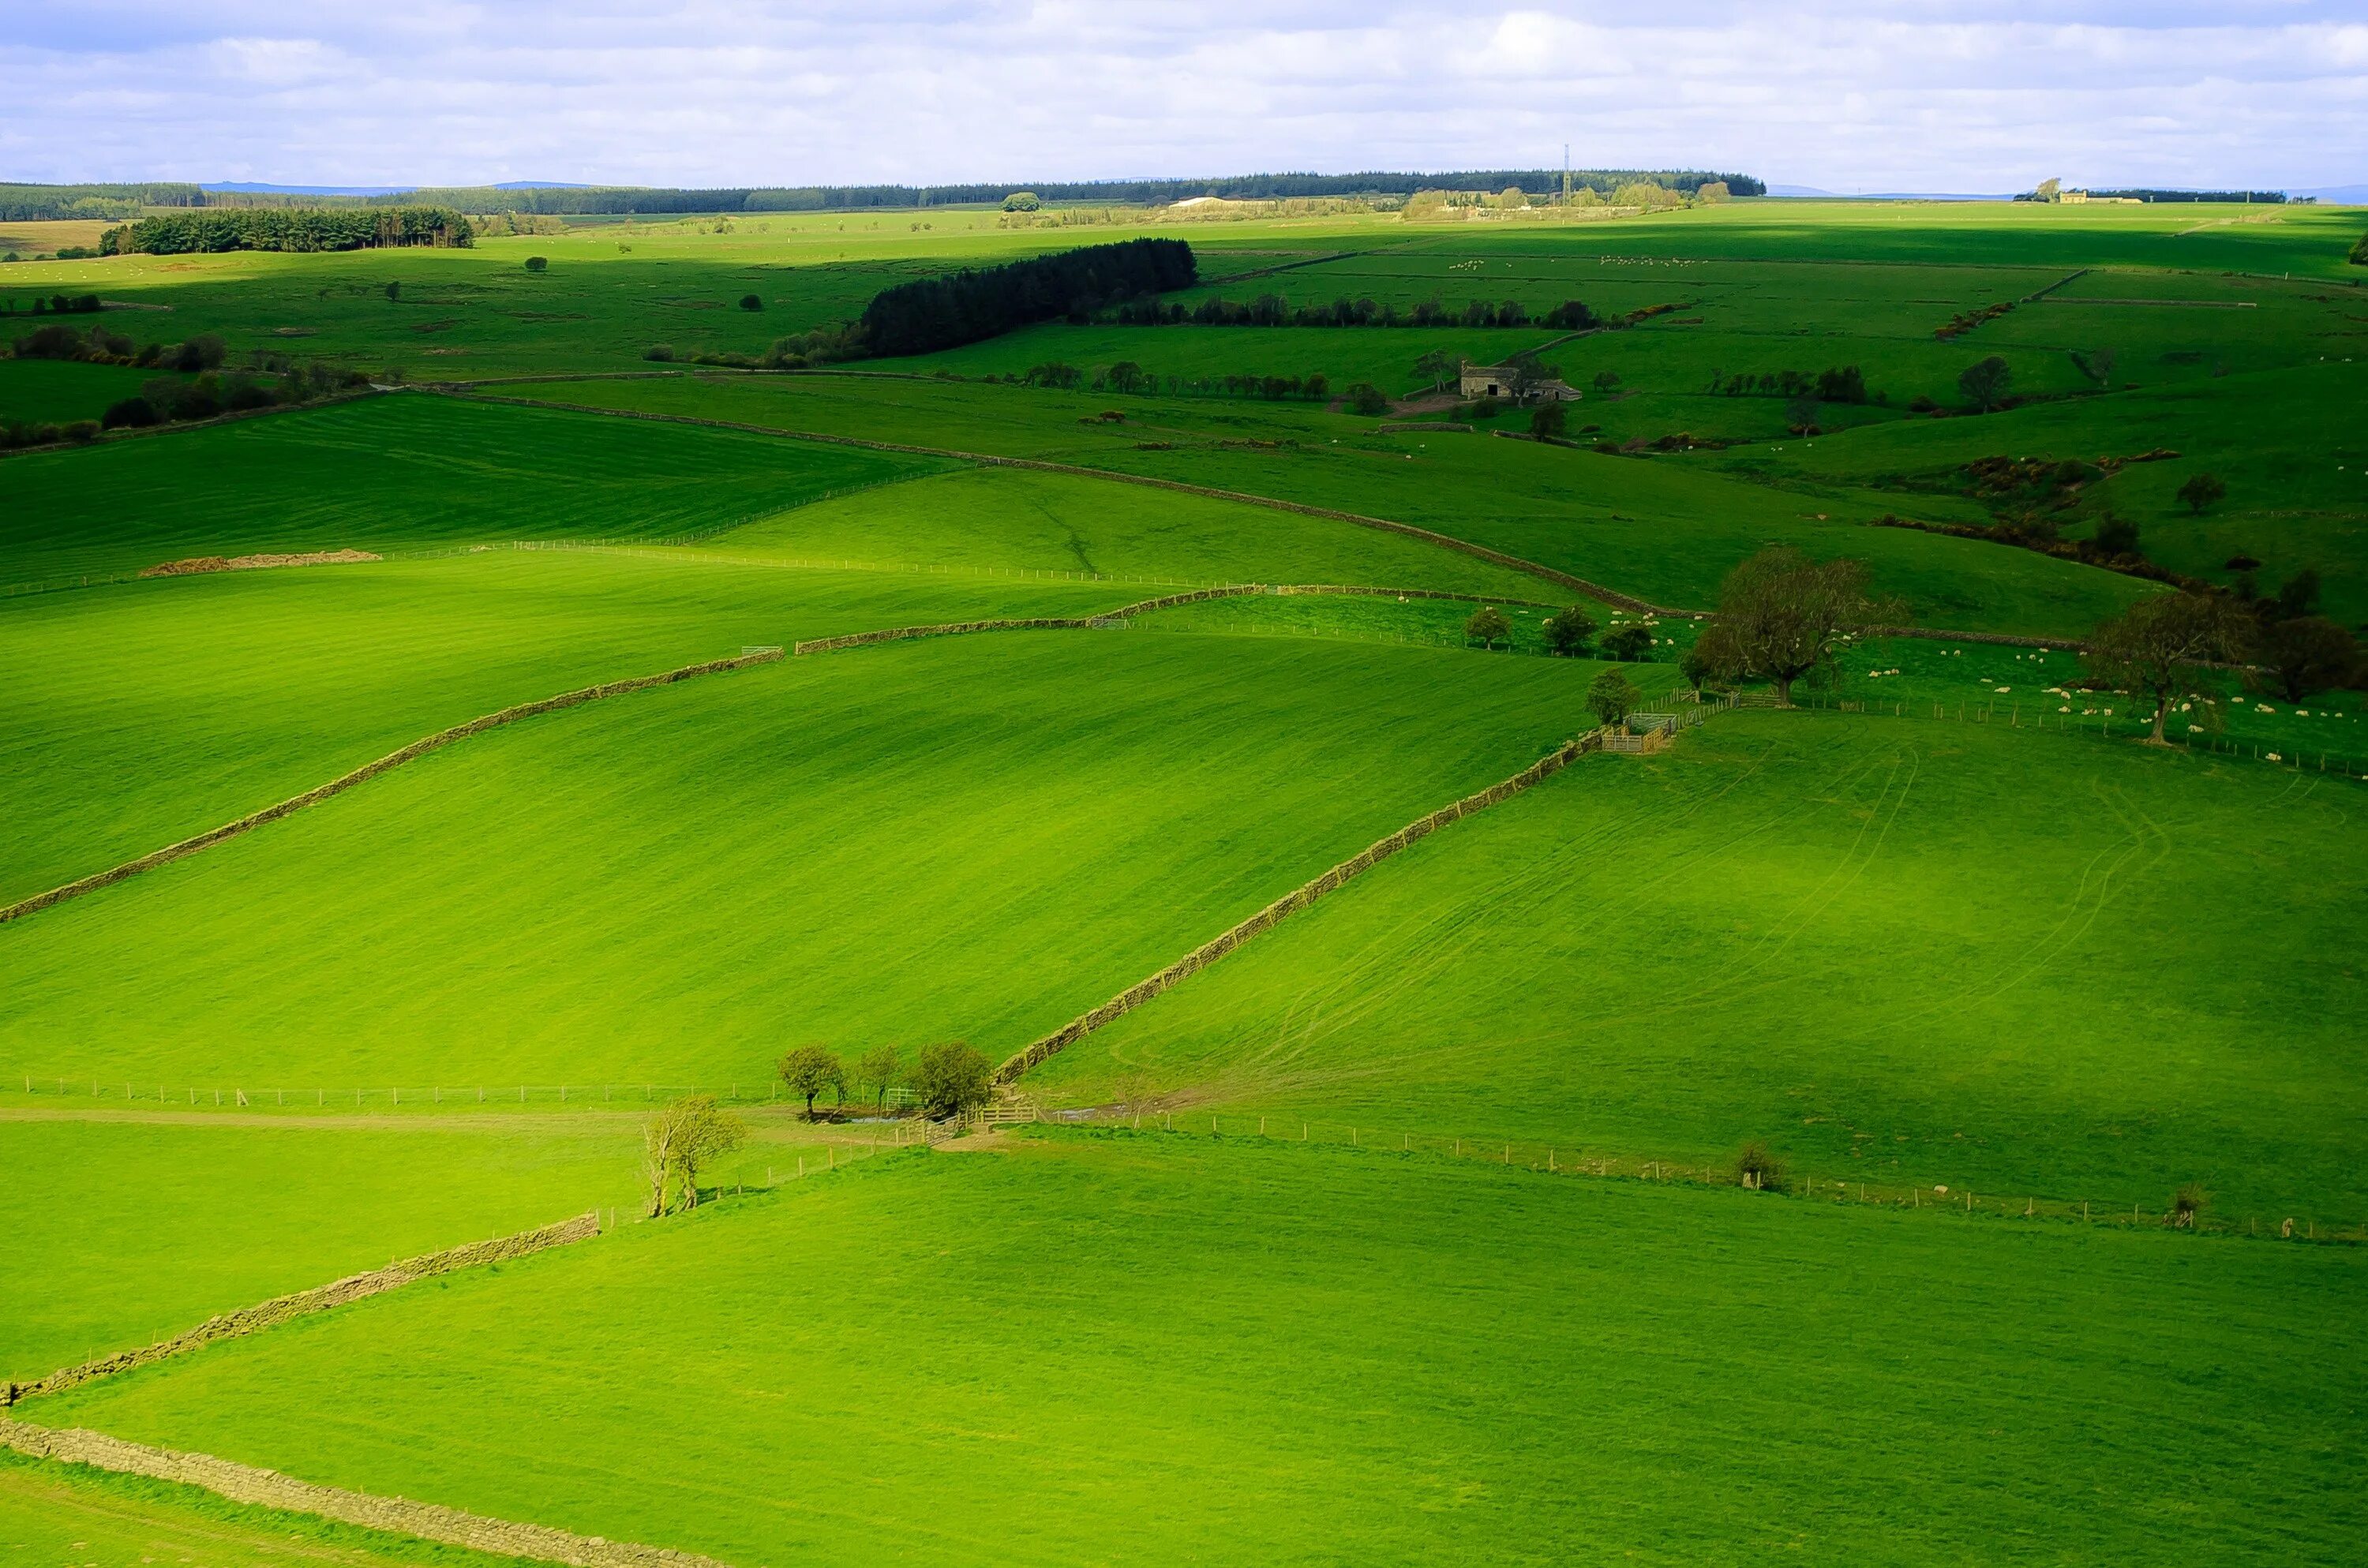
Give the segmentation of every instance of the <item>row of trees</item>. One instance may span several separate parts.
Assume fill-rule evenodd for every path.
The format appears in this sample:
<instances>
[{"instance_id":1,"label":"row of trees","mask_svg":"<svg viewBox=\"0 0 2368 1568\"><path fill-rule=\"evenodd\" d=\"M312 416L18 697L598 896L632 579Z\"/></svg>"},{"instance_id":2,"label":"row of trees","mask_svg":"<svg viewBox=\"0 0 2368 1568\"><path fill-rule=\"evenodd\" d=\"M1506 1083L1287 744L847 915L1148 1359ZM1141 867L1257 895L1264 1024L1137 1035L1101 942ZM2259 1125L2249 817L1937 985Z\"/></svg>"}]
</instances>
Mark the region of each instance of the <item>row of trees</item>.
<instances>
[{"instance_id":1,"label":"row of trees","mask_svg":"<svg viewBox=\"0 0 2368 1568\"><path fill-rule=\"evenodd\" d=\"M216 334L198 334L178 343L135 344L130 336L94 324L85 334L63 323L50 323L15 339L12 347L16 357L174 369L189 373L220 368L227 352L222 339Z\"/></svg>"},{"instance_id":2,"label":"row of trees","mask_svg":"<svg viewBox=\"0 0 2368 1568\"><path fill-rule=\"evenodd\" d=\"M449 208L414 206L388 209L203 210L147 218L105 233L99 247L101 255L216 253L240 250L312 252L414 246L471 246L475 233L467 217Z\"/></svg>"},{"instance_id":3,"label":"row of trees","mask_svg":"<svg viewBox=\"0 0 2368 1568\"><path fill-rule=\"evenodd\" d=\"M1520 301L1470 301L1459 309L1434 298L1405 309L1361 297L1295 305L1280 294L1265 293L1246 303L1211 296L1192 305L1148 299L1123 300L1101 318L1112 324L1134 326L1199 325L1281 327L1541 327L1567 331L1589 330L1604 324L1583 301L1565 301L1534 318Z\"/></svg>"},{"instance_id":4,"label":"row of trees","mask_svg":"<svg viewBox=\"0 0 2368 1568\"><path fill-rule=\"evenodd\" d=\"M34 296L25 313L38 316L44 314L96 313L103 308L100 297L94 292L78 295L55 294L49 296ZM14 315L19 313L14 297L0 299L0 314Z\"/></svg>"},{"instance_id":5,"label":"row of trees","mask_svg":"<svg viewBox=\"0 0 2368 1568\"><path fill-rule=\"evenodd\" d=\"M1155 374L1129 359L1090 372L1059 360L1042 363L1003 379L1017 384L1071 391L1085 389L1124 394L1154 394L1164 391L1172 395L1198 394L1260 398L1271 401L1300 400L1324 401L1331 397L1331 383L1321 371L1304 376L1281 376L1249 372L1195 377Z\"/></svg>"},{"instance_id":6,"label":"row of trees","mask_svg":"<svg viewBox=\"0 0 2368 1568\"><path fill-rule=\"evenodd\" d=\"M1864 404L1871 400L1861 368L1850 364L1813 373L1792 369L1754 374L1747 372L1726 377L1713 371L1709 389L1713 393L1732 396L1811 397L1821 403Z\"/></svg>"},{"instance_id":7,"label":"row of trees","mask_svg":"<svg viewBox=\"0 0 2368 1568\"><path fill-rule=\"evenodd\" d=\"M809 1120L814 1118L816 1099L827 1090L837 1106L848 1105L849 1088L884 1108L890 1090L908 1087L925 1113L936 1119L959 1115L984 1104L992 1093L992 1066L985 1056L966 1042L955 1040L925 1047L908 1069L896 1047L883 1044L865 1051L849 1062L822 1044L801 1045L785 1054L779 1064L779 1075L792 1094L803 1100Z\"/></svg>"},{"instance_id":8,"label":"row of trees","mask_svg":"<svg viewBox=\"0 0 2368 1568\"><path fill-rule=\"evenodd\" d=\"M1030 324L1066 317L1082 323L1113 301L1190 287L1197 279L1197 262L1190 244L1180 240L1145 238L1088 247L901 284L882 291L867 305L860 324L871 352L887 357L921 354L984 340Z\"/></svg>"}]
</instances>

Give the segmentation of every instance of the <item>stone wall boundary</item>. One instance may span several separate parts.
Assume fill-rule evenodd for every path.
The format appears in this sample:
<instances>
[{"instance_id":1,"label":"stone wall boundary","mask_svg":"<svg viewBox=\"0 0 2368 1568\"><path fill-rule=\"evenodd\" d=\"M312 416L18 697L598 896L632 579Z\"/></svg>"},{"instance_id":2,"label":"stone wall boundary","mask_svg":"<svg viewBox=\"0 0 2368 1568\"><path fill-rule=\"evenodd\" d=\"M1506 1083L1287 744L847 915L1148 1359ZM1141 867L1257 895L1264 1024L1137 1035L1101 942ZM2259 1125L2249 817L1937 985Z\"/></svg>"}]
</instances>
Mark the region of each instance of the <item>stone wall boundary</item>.
<instances>
[{"instance_id":1,"label":"stone wall boundary","mask_svg":"<svg viewBox=\"0 0 2368 1568\"><path fill-rule=\"evenodd\" d=\"M133 1443L85 1429L45 1427L0 1416L0 1445L34 1458L196 1486L235 1502L307 1514L344 1523L506 1556L566 1564L573 1568L728 1568L718 1561L697 1554L581 1535L552 1527L512 1522L435 1505L326 1486L202 1453L186 1452Z\"/></svg>"},{"instance_id":2,"label":"stone wall boundary","mask_svg":"<svg viewBox=\"0 0 2368 1568\"><path fill-rule=\"evenodd\" d=\"M596 1210L524 1232L424 1255L222 1314L171 1338L60 1369L34 1382L0 1384L0 1409L40 1394L53 1393L189 1352L215 1342L256 1333L296 1318L369 1298L422 1278L510 1259L588 1239L600 1233L599 1211Z\"/></svg>"},{"instance_id":3,"label":"stone wall boundary","mask_svg":"<svg viewBox=\"0 0 2368 1568\"><path fill-rule=\"evenodd\" d=\"M1601 749L1601 732L1593 732L1561 745L1522 771L1416 820L1315 878L1172 963L1011 1056L996 1070L996 1082L1008 1085L1043 1061L1167 991L1371 868L1441 828L1516 796L1562 770L1581 755Z\"/></svg>"},{"instance_id":4,"label":"stone wall boundary","mask_svg":"<svg viewBox=\"0 0 2368 1568\"><path fill-rule=\"evenodd\" d=\"M780 660L783 655L777 648L707 662L647 676L629 677L519 704L434 733L324 784L206 832L62 886L0 907L0 924L6 924L189 856L326 800L421 756L468 737L532 717L616 696Z\"/></svg>"}]
</instances>

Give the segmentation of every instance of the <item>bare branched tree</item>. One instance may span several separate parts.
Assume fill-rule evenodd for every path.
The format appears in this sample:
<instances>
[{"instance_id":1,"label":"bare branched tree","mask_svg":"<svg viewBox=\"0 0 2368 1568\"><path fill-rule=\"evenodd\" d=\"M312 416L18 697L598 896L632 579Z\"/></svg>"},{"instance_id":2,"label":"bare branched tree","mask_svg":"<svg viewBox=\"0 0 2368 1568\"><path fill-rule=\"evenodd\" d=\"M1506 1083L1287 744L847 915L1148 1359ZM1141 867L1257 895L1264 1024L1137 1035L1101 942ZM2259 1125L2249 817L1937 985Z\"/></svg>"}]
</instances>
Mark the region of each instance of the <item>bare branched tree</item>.
<instances>
[{"instance_id":1,"label":"bare branched tree","mask_svg":"<svg viewBox=\"0 0 2368 1568\"><path fill-rule=\"evenodd\" d=\"M649 1215L655 1218L668 1211L670 1195L676 1208L686 1210L698 1206L698 1178L700 1169L745 1142L746 1126L736 1115L722 1108L711 1096L692 1096L669 1103L657 1113L645 1131L644 1175L650 1185Z\"/></svg>"}]
</instances>

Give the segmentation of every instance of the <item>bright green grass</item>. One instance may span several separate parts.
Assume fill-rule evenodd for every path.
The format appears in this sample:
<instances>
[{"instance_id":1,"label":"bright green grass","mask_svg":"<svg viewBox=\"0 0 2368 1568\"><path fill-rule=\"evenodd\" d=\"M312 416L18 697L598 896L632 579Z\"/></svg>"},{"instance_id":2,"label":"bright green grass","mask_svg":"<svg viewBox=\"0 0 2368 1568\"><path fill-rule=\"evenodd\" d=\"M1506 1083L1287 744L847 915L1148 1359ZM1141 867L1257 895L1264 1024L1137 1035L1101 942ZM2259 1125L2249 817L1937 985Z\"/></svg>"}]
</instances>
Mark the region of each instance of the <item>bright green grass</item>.
<instances>
[{"instance_id":1,"label":"bright green grass","mask_svg":"<svg viewBox=\"0 0 2368 1568\"><path fill-rule=\"evenodd\" d=\"M0 422L59 423L98 418L113 402L137 394L142 383L156 372L128 367L52 360L0 358Z\"/></svg>"},{"instance_id":2,"label":"bright green grass","mask_svg":"<svg viewBox=\"0 0 2368 1568\"><path fill-rule=\"evenodd\" d=\"M2356 1144L2363 1103L2358 1001L2363 854L2360 785L2060 736L1952 722L1744 712L1718 716L1658 758L1592 757L1524 797L1427 841L1030 1075L1055 1101L1103 1102L1146 1085L1240 1108L1316 1114L1380 1130L1529 1139L1672 1160L1724 1159L1760 1137L1810 1175L2162 1207L2180 1181L2203 1181L2225 1217L2302 1215L2351 1225L2368 1205Z\"/></svg>"},{"instance_id":3,"label":"bright green grass","mask_svg":"<svg viewBox=\"0 0 2368 1568\"><path fill-rule=\"evenodd\" d=\"M803 507L723 535L711 548L734 557L758 555L794 560L847 560L929 567L1097 574L1118 578L1194 585L1238 582L1300 583L1423 587L1554 602L1568 596L1558 585L1411 538L1349 523L1128 483L1013 469L968 469Z\"/></svg>"},{"instance_id":4,"label":"bright green grass","mask_svg":"<svg viewBox=\"0 0 2368 1568\"><path fill-rule=\"evenodd\" d=\"M748 1567L897 1556L941 1562L1745 1562L1784 1553L1829 1562L2346 1562L2362 1529L2358 1251L1885 1212L1695 1188L1547 1177L1429 1159L1121 1133L1022 1141L1001 1153L912 1155L486 1274L454 1277L28 1407L28 1416L226 1455L317 1480L708 1552Z\"/></svg>"},{"instance_id":5,"label":"bright green grass","mask_svg":"<svg viewBox=\"0 0 2368 1568\"><path fill-rule=\"evenodd\" d=\"M1071 364L1091 378L1120 360L1133 361L1153 377L1216 380L1231 375L1326 377L1330 398L1337 399L1354 382L1370 381L1393 397L1428 392L1430 385L1414 369L1416 360L1434 350L1482 363L1498 363L1515 354L1539 348L1563 335L1551 329L1328 329L1178 326L1148 328L1046 324L940 354L882 362L883 368L921 370L947 369L966 376L1020 374L1048 361Z\"/></svg>"},{"instance_id":6,"label":"bright green grass","mask_svg":"<svg viewBox=\"0 0 2368 1568\"><path fill-rule=\"evenodd\" d=\"M11 722L0 745L0 902L24 896L144 853L310 788L434 731L514 704L609 680L738 654L743 648L890 626L1003 615L1074 615L1139 597L1122 586L914 574L790 570L672 551L620 554L503 551L427 560L209 574L26 597L0 606L0 681L11 694Z\"/></svg>"},{"instance_id":7,"label":"bright green grass","mask_svg":"<svg viewBox=\"0 0 2368 1568\"><path fill-rule=\"evenodd\" d=\"M616 538L654 540L715 530L825 495L939 470L939 461L739 433L660 426L403 394L0 462L8 506L0 524L0 583L30 583L137 570L180 556L354 548L385 551L520 539Z\"/></svg>"},{"instance_id":8,"label":"bright green grass","mask_svg":"<svg viewBox=\"0 0 2368 1568\"><path fill-rule=\"evenodd\" d=\"M962 1037L998 1057L1099 1001L1403 823L1519 769L1588 722L1578 701L1593 665L1434 649L1115 631L995 633L816 655L527 721L435 754L320 806L175 865L1 928L0 1060L22 1072L246 1087L760 1081L787 1045L819 1039L845 1049Z\"/></svg>"},{"instance_id":9,"label":"bright green grass","mask_svg":"<svg viewBox=\"0 0 2368 1568\"><path fill-rule=\"evenodd\" d=\"M2368 441L2360 437L2360 410L2368 404L2368 355L2355 364L2335 359L2275 372L2258 372L2017 409L1984 417L1894 423L1805 442L1736 449L1710 460L1722 469L1787 484L1839 483L1891 487L1901 516L1933 517L1928 496L1964 485L1961 465L1980 456L2067 458L2131 457L2167 448L2178 458L2134 464L2095 484L2066 522L2067 535L2086 534L2099 510L2107 508L2138 524L2145 552L2175 571L2232 583L2224 562L2242 553L2262 562L2260 579L2270 587L2305 566L2322 574L2328 611L2348 623L2368 615ZM2185 480L2203 471L2216 474L2229 488L2226 500L2199 517L2175 497Z\"/></svg>"},{"instance_id":10,"label":"bright green grass","mask_svg":"<svg viewBox=\"0 0 2368 1568\"><path fill-rule=\"evenodd\" d=\"M1108 397L878 377L817 376L570 382L521 390L553 401L721 418L815 433L860 434L918 444L1038 458L1172 479L1415 523L1678 608L1707 607L1730 567L1772 539L1868 561L1881 585L1904 597L1919 623L2032 634L2079 635L2148 588L2132 578L1981 542L1861 525L1899 506L1899 497L1871 488L1827 483L1807 492L1728 478L1684 460L1629 458L1430 430L1374 437L1372 423L1279 405L1158 398L1124 401L1137 411L1121 426L1082 422L1110 404Z\"/></svg>"},{"instance_id":11,"label":"bright green grass","mask_svg":"<svg viewBox=\"0 0 2368 1568\"><path fill-rule=\"evenodd\" d=\"M1205 601L1156 611L1143 618L1143 625L1165 631L1239 635L1335 638L1448 648L1479 648L1466 634L1467 624L1479 607L1471 602L1358 596L1264 595ZM1657 691L1676 682L1673 661L1682 638L1663 636L1664 631L1690 632L1691 625L1668 624L1588 601L1586 609L1605 631L1632 619L1654 626L1660 664L1640 663L1626 666L1633 679ZM1512 635L1493 644L1497 651L1546 656L1543 624L1555 613L1543 608L1503 607Z\"/></svg>"},{"instance_id":12,"label":"bright green grass","mask_svg":"<svg viewBox=\"0 0 2368 1568\"><path fill-rule=\"evenodd\" d=\"M0 1377L27 1381L96 1356L162 1339L230 1310L406 1257L553 1221L635 1198L639 1125L616 1119L489 1119L439 1124L383 1119L286 1120L266 1127L254 1118L51 1119L27 1108L0 1116L0 1165L27 1176L0 1186L0 1230L8 1234L10 1266L0 1290Z\"/></svg>"},{"instance_id":13,"label":"bright green grass","mask_svg":"<svg viewBox=\"0 0 2368 1568\"><path fill-rule=\"evenodd\" d=\"M493 1568L519 1562L337 1524L305 1516L233 1504L193 1487L49 1462L0 1450L0 1559L17 1568L141 1568L162 1562L200 1568L285 1568L291 1564L334 1564L340 1568L374 1568L380 1564L422 1565L426 1568Z\"/></svg>"}]
</instances>

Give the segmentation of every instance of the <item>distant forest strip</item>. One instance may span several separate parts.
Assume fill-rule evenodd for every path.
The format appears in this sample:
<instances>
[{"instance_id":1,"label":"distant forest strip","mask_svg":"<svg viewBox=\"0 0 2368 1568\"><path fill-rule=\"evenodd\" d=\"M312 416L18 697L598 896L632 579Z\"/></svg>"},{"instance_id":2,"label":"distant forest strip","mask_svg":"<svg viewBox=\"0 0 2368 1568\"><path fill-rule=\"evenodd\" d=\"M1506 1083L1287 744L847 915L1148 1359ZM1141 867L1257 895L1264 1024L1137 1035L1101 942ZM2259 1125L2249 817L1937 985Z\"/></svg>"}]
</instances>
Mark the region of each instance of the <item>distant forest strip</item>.
<instances>
[{"instance_id":1,"label":"distant forest strip","mask_svg":"<svg viewBox=\"0 0 2368 1568\"><path fill-rule=\"evenodd\" d=\"M860 326L870 353L894 357L926 353L988 339L1024 325L1064 317L1083 320L1111 302L1192 286L1197 280L1197 265L1190 244L1179 240L1146 238L1087 247L896 285L874 296L862 313Z\"/></svg>"},{"instance_id":2,"label":"distant forest strip","mask_svg":"<svg viewBox=\"0 0 2368 1568\"><path fill-rule=\"evenodd\" d=\"M1043 200L1156 204L1204 196L1244 200L1373 195L1406 196L1423 189L1500 190L1512 186L1534 196L1560 191L1563 170L1531 169L1318 174L1290 173L1200 178L908 186L816 186L794 187L427 187L382 196L329 196L263 191L212 191L187 183L45 185L0 183L0 220L131 219L155 207L226 210L363 209L430 203L474 213L605 215L741 211L789 211L997 203L1013 191L1031 190ZM1735 196L1765 195L1764 182L1742 174L1691 170L1572 170L1572 188L1590 188L1608 198L1622 185L1645 182L1691 195L1706 184L1724 182Z\"/></svg>"},{"instance_id":3,"label":"distant forest strip","mask_svg":"<svg viewBox=\"0 0 2368 1568\"><path fill-rule=\"evenodd\" d=\"M366 248L429 246L467 247L473 244L474 230L467 217L446 206L405 206L381 209L294 209L194 211L146 218L104 233L99 248L101 255L145 254L170 255L245 250L299 252L347 251Z\"/></svg>"}]
</instances>

